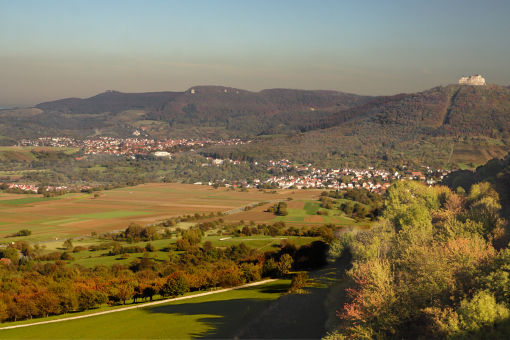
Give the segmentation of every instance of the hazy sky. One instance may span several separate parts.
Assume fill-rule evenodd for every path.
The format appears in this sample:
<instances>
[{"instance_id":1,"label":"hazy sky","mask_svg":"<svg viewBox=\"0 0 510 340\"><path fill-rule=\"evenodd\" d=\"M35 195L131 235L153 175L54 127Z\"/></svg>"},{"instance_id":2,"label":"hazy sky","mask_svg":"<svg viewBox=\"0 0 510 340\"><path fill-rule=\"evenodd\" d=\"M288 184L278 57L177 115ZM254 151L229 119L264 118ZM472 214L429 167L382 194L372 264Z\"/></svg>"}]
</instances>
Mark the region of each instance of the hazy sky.
<instances>
[{"instance_id":1,"label":"hazy sky","mask_svg":"<svg viewBox=\"0 0 510 340\"><path fill-rule=\"evenodd\" d=\"M491 83L510 84L510 1L450 0L397 1L255 0L108 1L74 0L48 1L0 0L0 105L28 105L47 100L73 96L87 97L108 89L130 92L173 90L184 90L194 85L209 84L222 85L254 90L278 87L312 89L332 89L363 94L390 94L423 90L434 86L456 82L461 75L480 73Z\"/></svg>"}]
</instances>

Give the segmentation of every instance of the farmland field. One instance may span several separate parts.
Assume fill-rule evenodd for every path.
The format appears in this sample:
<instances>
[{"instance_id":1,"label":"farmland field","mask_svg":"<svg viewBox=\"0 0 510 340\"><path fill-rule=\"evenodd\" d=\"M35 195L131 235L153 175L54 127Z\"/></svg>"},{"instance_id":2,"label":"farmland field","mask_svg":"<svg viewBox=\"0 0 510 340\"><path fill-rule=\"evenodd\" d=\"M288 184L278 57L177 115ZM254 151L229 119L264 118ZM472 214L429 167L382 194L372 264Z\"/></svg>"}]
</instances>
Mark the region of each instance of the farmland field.
<instances>
[{"instance_id":1,"label":"farmland field","mask_svg":"<svg viewBox=\"0 0 510 340\"><path fill-rule=\"evenodd\" d=\"M125 311L82 319L9 330L0 330L0 339L61 339L65 338L82 339L96 339L101 338L118 339L135 338L154 339L168 338L175 339L202 338L233 338L244 324L256 318L271 302L279 297L286 291L290 284L290 280L280 280L261 285L185 300L172 302L155 306Z\"/></svg>"},{"instance_id":2,"label":"farmland field","mask_svg":"<svg viewBox=\"0 0 510 340\"><path fill-rule=\"evenodd\" d=\"M153 223L167 218L198 213L223 212L260 202L284 200L288 198L309 200L317 198L320 192L316 190L301 190L297 191L285 190L266 192L253 189L246 192L235 191L224 188L216 189L206 186L179 184L159 184L147 184L100 192L98 198L91 194L76 193L48 199L44 198L40 195L0 194L0 236L3 236L2 243L20 239L7 236L21 229L28 229L32 231L32 235L23 239L30 241L45 241L85 235L95 232L99 233L122 229L132 222L144 225ZM226 217L226 221L241 219L268 222L274 220L274 215L257 210L255 209ZM255 218L251 218L249 213L255 213Z\"/></svg>"}]
</instances>

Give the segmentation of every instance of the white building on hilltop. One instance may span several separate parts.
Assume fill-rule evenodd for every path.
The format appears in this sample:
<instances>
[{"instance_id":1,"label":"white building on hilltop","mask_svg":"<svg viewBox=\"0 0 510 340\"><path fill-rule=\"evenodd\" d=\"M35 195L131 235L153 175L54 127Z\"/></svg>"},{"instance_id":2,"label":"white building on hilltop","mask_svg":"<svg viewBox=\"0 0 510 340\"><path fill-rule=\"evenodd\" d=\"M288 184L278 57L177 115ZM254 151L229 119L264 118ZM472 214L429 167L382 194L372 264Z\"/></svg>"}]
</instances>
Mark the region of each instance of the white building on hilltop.
<instances>
[{"instance_id":1,"label":"white building on hilltop","mask_svg":"<svg viewBox=\"0 0 510 340\"><path fill-rule=\"evenodd\" d=\"M486 82L484 78L480 75L472 75L468 77L464 76L460 78L458 82L460 86L461 85L472 85L479 86L486 85Z\"/></svg>"}]
</instances>

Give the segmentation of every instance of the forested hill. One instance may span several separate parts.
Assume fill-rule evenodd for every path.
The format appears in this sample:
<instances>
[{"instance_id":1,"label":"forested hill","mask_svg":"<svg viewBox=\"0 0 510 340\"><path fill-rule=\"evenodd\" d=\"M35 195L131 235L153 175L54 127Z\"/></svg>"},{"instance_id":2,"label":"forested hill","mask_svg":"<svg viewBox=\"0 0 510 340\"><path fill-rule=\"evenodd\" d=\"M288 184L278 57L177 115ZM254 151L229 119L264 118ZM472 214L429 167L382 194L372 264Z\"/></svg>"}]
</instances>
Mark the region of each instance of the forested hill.
<instances>
[{"instance_id":1,"label":"forested hill","mask_svg":"<svg viewBox=\"0 0 510 340\"><path fill-rule=\"evenodd\" d=\"M346 293L332 295L330 299L336 304L337 326L331 329L337 333L327 339L508 339L510 332L510 256L508 219L502 218L499 212L508 210L507 202L502 195L508 195L508 160L502 161L495 160L464 177L478 183L470 185L466 190L443 186L429 186L413 181L398 181L387 190L382 216L369 230L345 234L331 245L336 254L343 252L345 258L352 259L352 266L340 288L346 289Z\"/></svg>"},{"instance_id":2,"label":"forested hill","mask_svg":"<svg viewBox=\"0 0 510 340\"><path fill-rule=\"evenodd\" d=\"M241 146L233 150L210 149L210 154L220 156L227 154L233 158L258 159L265 156L272 158L283 157L290 157L306 162L336 165L340 162L345 165L397 165L411 162L421 165L475 167L494 157L503 158L510 150L510 89L498 85L478 86L466 86L451 85L435 88L419 93L374 98L361 105L342 111L343 122L325 122L321 125L330 128L320 129L290 136L277 136L271 139L264 138L250 145ZM335 119L334 115L323 119Z\"/></svg>"},{"instance_id":3,"label":"forested hill","mask_svg":"<svg viewBox=\"0 0 510 340\"><path fill-rule=\"evenodd\" d=\"M377 97L369 97L333 91L317 91L273 89L254 92L218 86L196 86L184 92L125 93L110 91L85 99L71 98L43 103L35 106L47 113L90 114L106 114L115 115L128 110L142 110L148 120L164 121L174 125L188 125L226 126L239 124L242 118L245 125L258 131L256 124L265 125L265 129L274 129L276 124L299 125L300 131L337 126L347 121L363 119L383 125L414 126L422 128L443 128L436 133L495 133L508 131L510 112L510 89L498 85L478 86L465 86L451 85L443 87L438 87L419 93Z\"/></svg>"},{"instance_id":4,"label":"forested hill","mask_svg":"<svg viewBox=\"0 0 510 340\"><path fill-rule=\"evenodd\" d=\"M503 159L493 159L483 165L478 167L475 171L463 170L453 172L446 177L443 181L444 184L455 190L462 190L469 192L474 184L482 182L488 182L492 184L494 188L498 193L501 201L502 207L501 213L510 222L510 155ZM510 229L507 230L510 240ZM510 228L510 225L507 224L507 228Z\"/></svg>"},{"instance_id":5,"label":"forested hill","mask_svg":"<svg viewBox=\"0 0 510 340\"><path fill-rule=\"evenodd\" d=\"M71 98L43 103L36 106L49 116L63 114L67 114L66 119L78 121L81 115L96 115L91 119L96 119L101 115L108 121L121 119L127 123L133 123L140 119L166 123L171 128L211 127L224 129L235 135L250 135L289 132L316 128L318 121L331 124L347 120L342 115L343 110L364 104L370 97L356 95L333 91L316 91L281 89L272 89L255 92L219 86L195 86L184 92L122 93L111 90L87 99ZM124 112L140 111L133 118Z\"/></svg>"},{"instance_id":6,"label":"forested hill","mask_svg":"<svg viewBox=\"0 0 510 340\"><path fill-rule=\"evenodd\" d=\"M195 86L183 92L158 92L136 93L124 93L110 90L92 97L84 99L76 98L68 98L39 104L35 106L47 112L55 112L81 114L116 113L132 109L140 109L147 110L155 114L159 113L162 117L178 114L194 113L206 115L216 111L249 111L253 113L273 113L296 110L325 110L336 111L358 105L370 97L334 91L278 89L271 89L254 92L233 88L218 86ZM195 105L194 109L189 107Z\"/></svg>"}]
</instances>

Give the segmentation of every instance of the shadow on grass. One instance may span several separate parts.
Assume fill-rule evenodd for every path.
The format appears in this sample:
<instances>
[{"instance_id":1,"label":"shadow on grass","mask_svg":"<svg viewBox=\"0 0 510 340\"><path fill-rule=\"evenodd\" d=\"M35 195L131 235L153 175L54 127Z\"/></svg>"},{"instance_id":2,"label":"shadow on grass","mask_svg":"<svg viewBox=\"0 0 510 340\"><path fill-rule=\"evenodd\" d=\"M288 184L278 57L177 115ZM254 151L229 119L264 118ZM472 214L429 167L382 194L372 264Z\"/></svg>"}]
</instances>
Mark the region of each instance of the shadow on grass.
<instances>
[{"instance_id":1,"label":"shadow on grass","mask_svg":"<svg viewBox=\"0 0 510 340\"><path fill-rule=\"evenodd\" d=\"M280 283L282 284L274 284L267 288L259 289L262 293L277 294L282 294L288 291L289 285L284 283ZM257 287L248 287L250 288L245 288L248 289L252 289Z\"/></svg>"},{"instance_id":2,"label":"shadow on grass","mask_svg":"<svg viewBox=\"0 0 510 340\"><path fill-rule=\"evenodd\" d=\"M193 315L200 317L192 322L202 323L210 330L202 332L193 330L193 324L190 324L190 329L188 336L192 338L210 339L213 338L234 338L240 328L251 321L269 305L271 300L260 298L262 299L235 299L214 301L210 301L195 303L187 303L174 305L158 306L146 310L150 313L162 313L171 316L185 316Z\"/></svg>"},{"instance_id":3,"label":"shadow on grass","mask_svg":"<svg viewBox=\"0 0 510 340\"><path fill-rule=\"evenodd\" d=\"M236 336L240 338L263 339L273 338L286 339L320 339L326 334L325 325L328 315L325 307L325 303L329 293L331 284L338 282L342 279L346 269L350 268L350 258L344 258L321 269L309 273L311 278L307 286L302 289L299 294L292 294L284 295L276 301L272 302L270 307L266 309L249 323L242 326L239 332Z\"/></svg>"}]
</instances>

